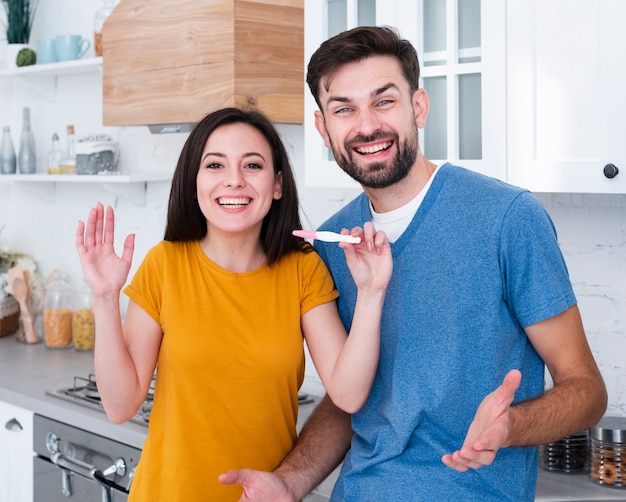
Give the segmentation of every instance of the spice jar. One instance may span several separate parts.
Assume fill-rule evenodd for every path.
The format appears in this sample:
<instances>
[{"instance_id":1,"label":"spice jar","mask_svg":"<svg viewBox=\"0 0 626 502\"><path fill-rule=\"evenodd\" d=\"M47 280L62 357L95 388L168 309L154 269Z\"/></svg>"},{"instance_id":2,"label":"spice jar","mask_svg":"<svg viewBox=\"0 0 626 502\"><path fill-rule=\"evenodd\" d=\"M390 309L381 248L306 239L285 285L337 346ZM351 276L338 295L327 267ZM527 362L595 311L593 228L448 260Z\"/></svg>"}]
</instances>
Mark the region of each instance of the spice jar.
<instances>
[{"instance_id":1,"label":"spice jar","mask_svg":"<svg viewBox=\"0 0 626 502\"><path fill-rule=\"evenodd\" d=\"M599 484L615 488L626 488L626 417L604 417L597 425L591 428L591 446L592 456L590 474L592 479Z\"/></svg>"},{"instance_id":2,"label":"spice jar","mask_svg":"<svg viewBox=\"0 0 626 502\"><path fill-rule=\"evenodd\" d=\"M45 289L44 318L44 340L47 348L57 349L70 348L72 343L73 290L68 283L65 277L61 272L56 271L51 274L49 282Z\"/></svg>"},{"instance_id":3,"label":"spice jar","mask_svg":"<svg viewBox=\"0 0 626 502\"><path fill-rule=\"evenodd\" d=\"M74 308L72 320L72 338L74 348L79 351L89 350L93 350L95 342L95 327L92 303L92 297L90 289L84 284L83 287L76 291L74 295Z\"/></svg>"}]
</instances>

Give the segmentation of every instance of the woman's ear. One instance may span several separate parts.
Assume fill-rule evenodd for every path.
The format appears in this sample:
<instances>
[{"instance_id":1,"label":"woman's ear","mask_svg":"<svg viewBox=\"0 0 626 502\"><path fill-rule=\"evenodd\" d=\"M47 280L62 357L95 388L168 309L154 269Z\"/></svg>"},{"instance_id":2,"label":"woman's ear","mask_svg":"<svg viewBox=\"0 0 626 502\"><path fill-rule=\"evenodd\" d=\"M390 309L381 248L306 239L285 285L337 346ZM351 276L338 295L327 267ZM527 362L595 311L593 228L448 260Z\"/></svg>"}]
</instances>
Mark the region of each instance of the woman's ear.
<instances>
[{"instance_id":1,"label":"woman's ear","mask_svg":"<svg viewBox=\"0 0 626 502\"><path fill-rule=\"evenodd\" d=\"M281 199L283 194L282 190L283 180L282 171L280 171L276 174L275 179L275 183L273 199L277 200Z\"/></svg>"}]
</instances>

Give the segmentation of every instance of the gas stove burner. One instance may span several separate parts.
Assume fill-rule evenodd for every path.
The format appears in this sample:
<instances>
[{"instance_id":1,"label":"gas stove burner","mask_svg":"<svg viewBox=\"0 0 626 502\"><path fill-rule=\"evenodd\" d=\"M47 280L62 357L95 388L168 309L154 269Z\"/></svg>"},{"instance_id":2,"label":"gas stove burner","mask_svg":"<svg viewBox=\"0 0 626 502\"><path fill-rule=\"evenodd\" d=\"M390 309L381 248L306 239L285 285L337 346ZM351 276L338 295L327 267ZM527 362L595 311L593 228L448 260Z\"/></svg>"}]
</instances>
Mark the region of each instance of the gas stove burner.
<instances>
[{"instance_id":1,"label":"gas stove burner","mask_svg":"<svg viewBox=\"0 0 626 502\"><path fill-rule=\"evenodd\" d=\"M74 377L74 392L82 392L86 398L94 399L100 401L100 396L97 387L94 374L89 374L87 379L80 377ZM77 382L84 382L83 386L78 385Z\"/></svg>"},{"instance_id":2,"label":"gas stove burner","mask_svg":"<svg viewBox=\"0 0 626 502\"><path fill-rule=\"evenodd\" d=\"M50 391L46 391L46 394L55 397L99 411L104 412L104 410L96 383L96 378L94 374L90 374L86 377L74 376L73 386L71 387ZM153 376L146 398L140 407L137 413L130 421L136 423L146 426L148 425L150 413L152 408L156 376Z\"/></svg>"}]
</instances>

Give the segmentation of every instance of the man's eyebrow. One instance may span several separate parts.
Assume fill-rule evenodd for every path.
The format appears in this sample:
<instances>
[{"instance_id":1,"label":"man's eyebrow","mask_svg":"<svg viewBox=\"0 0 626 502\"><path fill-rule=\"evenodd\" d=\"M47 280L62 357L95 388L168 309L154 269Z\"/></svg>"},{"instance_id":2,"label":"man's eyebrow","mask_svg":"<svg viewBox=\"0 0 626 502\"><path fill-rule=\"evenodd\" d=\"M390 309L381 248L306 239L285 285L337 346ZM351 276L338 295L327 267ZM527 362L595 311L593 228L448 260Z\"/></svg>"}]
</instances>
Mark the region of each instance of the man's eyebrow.
<instances>
[{"instance_id":1,"label":"man's eyebrow","mask_svg":"<svg viewBox=\"0 0 626 502\"><path fill-rule=\"evenodd\" d=\"M373 98L379 95L384 93L390 89L398 89L398 86L395 84L390 82L374 90L370 93L370 97ZM344 103L348 103L352 100L350 98L343 96L330 96L327 100L327 104L333 102Z\"/></svg>"}]
</instances>

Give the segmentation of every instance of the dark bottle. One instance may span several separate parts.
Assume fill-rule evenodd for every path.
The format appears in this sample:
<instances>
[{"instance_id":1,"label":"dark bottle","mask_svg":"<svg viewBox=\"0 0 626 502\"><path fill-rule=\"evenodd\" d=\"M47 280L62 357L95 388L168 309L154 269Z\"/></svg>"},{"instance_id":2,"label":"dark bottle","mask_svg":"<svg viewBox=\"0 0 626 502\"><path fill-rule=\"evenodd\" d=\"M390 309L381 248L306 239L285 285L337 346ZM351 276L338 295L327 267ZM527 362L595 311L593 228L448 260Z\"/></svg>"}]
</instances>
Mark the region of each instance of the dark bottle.
<instances>
[{"instance_id":1,"label":"dark bottle","mask_svg":"<svg viewBox=\"0 0 626 502\"><path fill-rule=\"evenodd\" d=\"M30 110L28 107L24 107L23 112L23 127L20 140L20 144L18 160L18 169L21 174L32 174L36 172L36 155L34 135L33 135L30 124Z\"/></svg>"}]
</instances>

